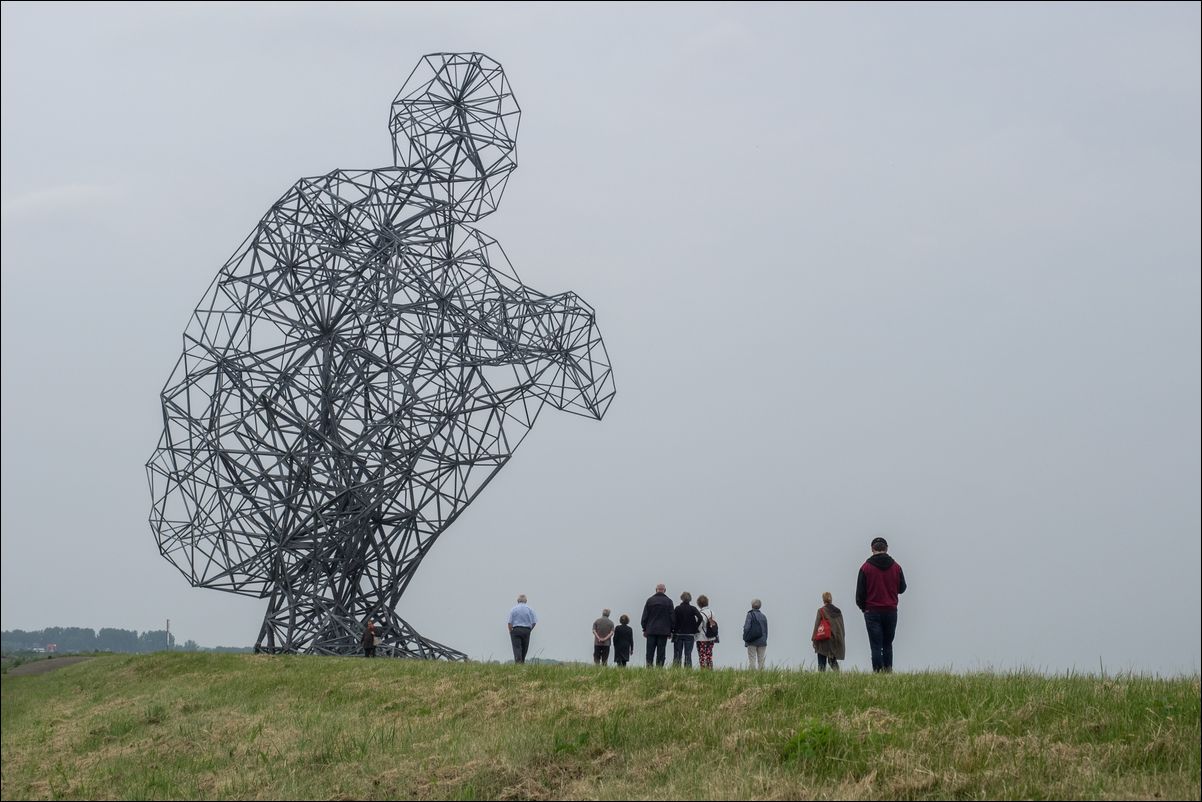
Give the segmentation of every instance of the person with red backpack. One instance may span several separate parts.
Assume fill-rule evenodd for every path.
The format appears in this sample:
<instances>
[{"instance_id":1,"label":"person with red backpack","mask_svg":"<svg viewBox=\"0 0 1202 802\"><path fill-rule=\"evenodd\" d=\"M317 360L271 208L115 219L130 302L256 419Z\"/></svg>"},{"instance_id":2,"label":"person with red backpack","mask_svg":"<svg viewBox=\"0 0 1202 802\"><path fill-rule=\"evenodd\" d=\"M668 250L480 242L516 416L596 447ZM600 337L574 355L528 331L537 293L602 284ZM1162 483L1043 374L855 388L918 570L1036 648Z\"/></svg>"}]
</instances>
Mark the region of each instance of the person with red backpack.
<instances>
[{"instance_id":1,"label":"person with red backpack","mask_svg":"<svg viewBox=\"0 0 1202 802\"><path fill-rule=\"evenodd\" d=\"M864 614L870 644L873 672L891 673L893 665L893 643L897 622L898 595L907 590L905 578L900 565L887 554L888 542L882 537L876 537L870 543L872 554L859 570L857 581L856 604Z\"/></svg>"},{"instance_id":2,"label":"person with red backpack","mask_svg":"<svg viewBox=\"0 0 1202 802\"><path fill-rule=\"evenodd\" d=\"M822 597L824 605L817 610L812 635L812 644L817 657L819 671L825 671L829 662L831 670L836 672L840 670L838 661L845 659L845 633L843 616L841 610L833 604L833 595L829 592L823 592Z\"/></svg>"}]
</instances>

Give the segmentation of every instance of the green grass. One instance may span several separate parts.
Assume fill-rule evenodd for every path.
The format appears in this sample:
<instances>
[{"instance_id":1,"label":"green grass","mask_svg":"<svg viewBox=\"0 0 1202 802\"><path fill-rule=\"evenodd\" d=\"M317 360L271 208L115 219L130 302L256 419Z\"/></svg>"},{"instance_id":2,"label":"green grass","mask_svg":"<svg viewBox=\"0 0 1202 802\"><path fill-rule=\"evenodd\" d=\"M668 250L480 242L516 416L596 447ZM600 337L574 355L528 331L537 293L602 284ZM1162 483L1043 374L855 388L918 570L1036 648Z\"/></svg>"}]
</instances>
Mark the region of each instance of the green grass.
<instances>
[{"instance_id":1,"label":"green grass","mask_svg":"<svg viewBox=\"0 0 1202 802\"><path fill-rule=\"evenodd\" d=\"M1200 791L1200 698L1198 678L911 674L892 675L725 671L598 670L591 667L430 664L387 660L172 653L146 656L104 656L45 675L2 678L2 798L522 799L581 798L730 798L1198 799Z\"/></svg>"}]
</instances>

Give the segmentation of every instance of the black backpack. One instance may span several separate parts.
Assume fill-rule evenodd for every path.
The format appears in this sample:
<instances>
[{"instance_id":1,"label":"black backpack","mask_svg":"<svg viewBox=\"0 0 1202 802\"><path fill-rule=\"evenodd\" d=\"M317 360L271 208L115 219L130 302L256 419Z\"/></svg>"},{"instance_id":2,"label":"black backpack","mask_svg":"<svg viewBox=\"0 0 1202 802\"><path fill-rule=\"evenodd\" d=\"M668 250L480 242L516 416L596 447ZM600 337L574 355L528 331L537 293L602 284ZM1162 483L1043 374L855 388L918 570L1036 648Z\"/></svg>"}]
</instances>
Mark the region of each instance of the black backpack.
<instances>
[{"instance_id":1,"label":"black backpack","mask_svg":"<svg viewBox=\"0 0 1202 802\"><path fill-rule=\"evenodd\" d=\"M704 630L705 637L715 642L718 642L718 634L719 628L716 619L710 614L707 618Z\"/></svg>"},{"instance_id":2,"label":"black backpack","mask_svg":"<svg viewBox=\"0 0 1202 802\"><path fill-rule=\"evenodd\" d=\"M749 611L750 619L746 634L751 637L745 637L745 643L752 643L763 636L763 631L759 621L758 617L754 615L754 611Z\"/></svg>"}]
</instances>

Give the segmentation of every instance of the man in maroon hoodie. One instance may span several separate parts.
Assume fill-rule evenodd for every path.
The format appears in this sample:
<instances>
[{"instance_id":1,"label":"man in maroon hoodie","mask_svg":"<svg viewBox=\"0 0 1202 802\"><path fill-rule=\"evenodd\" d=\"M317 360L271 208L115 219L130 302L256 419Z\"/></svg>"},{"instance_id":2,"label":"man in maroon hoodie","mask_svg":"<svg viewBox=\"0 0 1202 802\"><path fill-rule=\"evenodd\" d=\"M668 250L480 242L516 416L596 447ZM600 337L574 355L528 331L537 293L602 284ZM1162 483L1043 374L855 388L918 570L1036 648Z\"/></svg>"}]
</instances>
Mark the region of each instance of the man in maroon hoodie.
<instances>
[{"instance_id":1,"label":"man in maroon hoodie","mask_svg":"<svg viewBox=\"0 0 1202 802\"><path fill-rule=\"evenodd\" d=\"M871 543L872 556L861 566L858 574L856 594L856 604L864 614L871 650L873 672L892 672L893 658L892 646L897 622L898 595L906 590L906 582L900 565L887 554L888 544L883 537L875 537Z\"/></svg>"}]
</instances>

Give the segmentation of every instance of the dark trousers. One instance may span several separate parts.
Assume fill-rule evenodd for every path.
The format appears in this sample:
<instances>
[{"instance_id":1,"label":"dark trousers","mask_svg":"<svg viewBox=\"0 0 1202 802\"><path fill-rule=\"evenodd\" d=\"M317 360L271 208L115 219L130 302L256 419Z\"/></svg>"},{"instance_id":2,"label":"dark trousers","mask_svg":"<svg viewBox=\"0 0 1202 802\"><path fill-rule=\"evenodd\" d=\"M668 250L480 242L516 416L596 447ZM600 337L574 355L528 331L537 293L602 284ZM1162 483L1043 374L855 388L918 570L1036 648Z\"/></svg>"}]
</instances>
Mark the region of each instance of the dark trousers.
<instances>
[{"instance_id":1,"label":"dark trousers","mask_svg":"<svg viewBox=\"0 0 1202 802\"><path fill-rule=\"evenodd\" d=\"M375 656L376 647L374 645L364 646L365 657L371 658Z\"/></svg>"},{"instance_id":2,"label":"dark trousers","mask_svg":"<svg viewBox=\"0 0 1202 802\"><path fill-rule=\"evenodd\" d=\"M514 626L511 631L511 639L515 664L520 664L524 663L529 646L531 629L527 627L518 626Z\"/></svg>"},{"instance_id":3,"label":"dark trousers","mask_svg":"<svg viewBox=\"0 0 1202 802\"><path fill-rule=\"evenodd\" d=\"M608 642L604 644L594 644L594 649L593 658L595 664L607 665L611 646Z\"/></svg>"},{"instance_id":4,"label":"dark trousers","mask_svg":"<svg viewBox=\"0 0 1202 802\"><path fill-rule=\"evenodd\" d=\"M682 654L684 667L692 668L692 656L694 644L694 636L690 635L678 635L675 636L673 643L673 666L678 667L682 664Z\"/></svg>"},{"instance_id":5,"label":"dark trousers","mask_svg":"<svg viewBox=\"0 0 1202 802\"><path fill-rule=\"evenodd\" d=\"M669 635L646 635L646 664L649 668L653 663L653 659L657 666L664 666L666 658L666 648Z\"/></svg>"},{"instance_id":6,"label":"dark trousers","mask_svg":"<svg viewBox=\"0 0 1202 802\"><path fill-rule=\"evenodd\" d=\"M817 653L818 671L826 671L828 662L829 662L831 670L837 672L840 670L837 659L833 658L828 658L825 654Z\"/></svg>"},{"instance_id":7,"label":"dark trousers","mask_svg":"<svg viewBox=\"0 0 1202 802\"><path fill-rule=\"evenodd\" d=\"M893 665L893 643L897 622L897 610L871 610L864 613L865 621L871 649L872 665L874 672L891 672Z\"/></svg>"}]
</instances>

